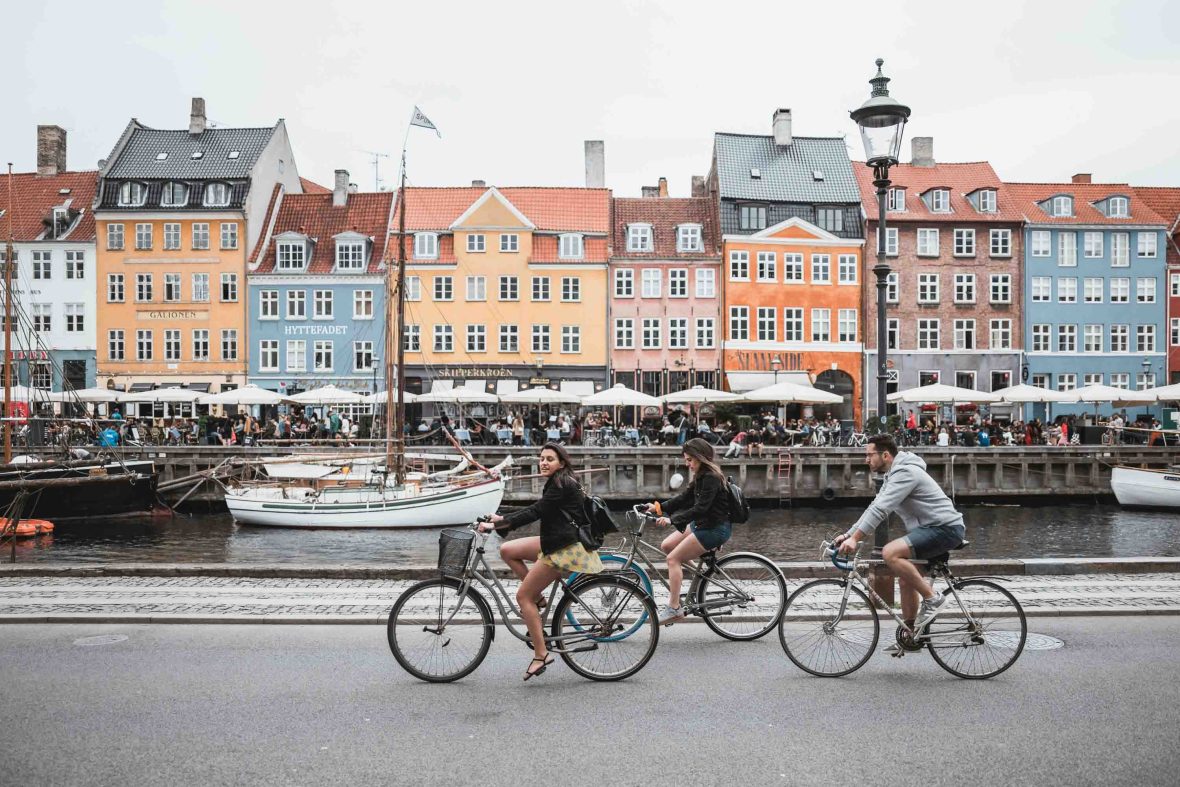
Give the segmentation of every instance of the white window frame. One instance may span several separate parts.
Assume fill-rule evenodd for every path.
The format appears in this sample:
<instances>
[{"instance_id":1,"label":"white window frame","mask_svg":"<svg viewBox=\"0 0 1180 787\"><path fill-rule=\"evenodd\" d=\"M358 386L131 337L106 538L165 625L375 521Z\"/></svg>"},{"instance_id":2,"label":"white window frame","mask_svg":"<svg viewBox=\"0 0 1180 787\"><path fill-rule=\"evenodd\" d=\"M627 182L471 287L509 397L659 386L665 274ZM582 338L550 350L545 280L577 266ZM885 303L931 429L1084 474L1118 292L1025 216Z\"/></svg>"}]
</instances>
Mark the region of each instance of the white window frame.
<instances>
[{"instance_id":1,"label":"white window frame","mask_svg":"<svg viewBox=\"0 0 1180 787\"><path fill-rule=\"evenodd\" d=\"M1056 351L1060 353L1073 353L1077 352L1078 340L1077 324L1062 323L1057 325L1056 338Z\"/></svg>"},{"instance_id":2,"label":"white window frame","mask_svg":"<svg viewBox=\"0 0 1180 787\"><path fill-rule=\"evenodd\" d=\"M1142 304L1153 304L1157 302L1157 280L1153 277L1141 277L1136 279L1136 302Z\"/></svg>"},{"instance_id":3,"label":"white window frame","mask_svg":"<svg viewBox=\"0 0 1180 787\"><path fill-rule=\"evenodd\" d=\"M614 272L614 279L613 290L615 298L635 298L634 277L634 269L630 268L617 268Z\"/></svg>"},{"instance_id":4,"label":"white window frame","mask_svg":"<svg viewBox=\"0 0 1180 787\"><path fill-rule=\"evenodd\" d=\"M658 268L645 268L641 270L641 280L640 297L646 299L657 299L662 297L662 270Z\"/></svg>"},{"instance_id":5,"label":"white window frame","mask_svg":"<svg viewBox=\"0 0 1180 787\"><path fill-rule=\"evenodd\" d=\"M976 254L976 234L974 228L954 228L954 237L953 256L958 257L974 257Z\"/></svg>"},{"instance_id":6,"label":"white window frame","mask_svg":"<svg viewBox=\"0 0 1180 787\"><path fill-rule=\"evenodd\" d=\"M749 337L749 306L730 306L729 311L729 338L733 341L748 341Z\"/></svg>"},{"instance_id":7,"label":"white window frame","mask_svg":"<svg viewBox=\"0 0 1180 787\"><path fill-rule=\"evenodd\" d=\"M1052 232L1048 230L1032 230L1030 236L1030 256L1037 257L1048 257L1052 256Z\"/></svg>"},{"instance_id":8,"label":"white window frame","mask_svg":"<svg viewBox=\"0 0 1180 787\"><path fill-rule=\"evenodd\" d=\"M181 250L181 224L174 222L165 222L163 225L163 250Z\"/></svg>"},{"instance_id":9,"label":"white window frame","mask_svg":"<svg viewBox=\"0 0 1180 787\"><path fill-rule=\"evenodd\" d=\"M1105 296L1105 279L1102 277L1085 277L1083 284L1083 302L1087 304L1100 304L1104 302Z\"/></svg>"},{"instance_id":10,"label":"white window frame","mask_svg":"<svg viewBox=\"0 0 1180 787\"><path fill-rule=\"evenodd\" d=\"M846 309L842 308L838 310L837 329L837 341L843 343L854 343L857 341L858 329L857 309Z\"/></svg>"},{"instance_id":11,"label":"white window frame","mask_svg":"<svg viewBox=\"0 0 1180 787\"><path fill-rule=\"evenodd\" d=\"M1052 328L1051 324L1045 323L1039 323L1031 325L1031 351L1046 353L1051 351L1052 341Z\"/></svg>"},{"instance_id":12,"label":"white window frame","mask_svg":"<svg viewBox=\"0 0 1180 787\"><path fill-rule=\"evenodd\" d=\"M285 306L286 320L306 320L308 317L306 291L301 289L294 289L286 291L285 302Z\"/></svg>"},{"instance_id":13,"label":"white window frame","mask_svg":"<svg viewBox=\"0 0 1180 787\"><path fill-rule=\"evenodd\" d=\"M230 184L222 182L214 182L206 185L203 192L203 205L207 207L224 207L230 204L232 197L232 189Z\"/></svg>"},{"instance_id":14,"label":"white window frame","mask_svg":"<svg viewBox=\"0 0 1180 787\"><path fill-rule=\"evenodd\" d=\"M118 194L118 205L122 207L136 207L143 206L146 202L148 190L146 184L133 181L128 181L120 184Z\"/></svg>"},{"instance_id":15,"label":"white window frame","mask_svg":"<svg viewBox=\"0 0 1180 787\"><path fill-rule=\"evenodd\" d=\"M948 189L935 189L931 191L930 203L931 207L931 212L942 213L947 213L951 212L950 201L950 193Z\"/></svg>"},{"instance_id":16,"label":"white window frame","mask_svg":"<svg viewBox=\"0 0 1180 787\"><path fill-rule=\"evenodd\" d=\"M633 253L644 253L654 251L652 226L650 224L638 223L627 225L627 234L626 251Z\"/></svg>"},{"instance_id":17,"label":"white window frame","mask_svg":"<svg viewBox=\"0 0 1180 787\"><path fill-rule=\"evenodd\" d=\"M997 194L995 190L991 189L983 189L979 191L977 199L980 213L993 213L997 212Z\"/></svg>"},{"instance_id":18,"label":"white window frame","mask_svg":"<svg viewBox=\"0 0 1180 787\"><path fill-rule=\"evenodd\" d=\"M830 342L832 334L832 316L830 308L825 307L821 308L814 308L810 309L811 327L810 341L815 342Z\"/></svg>"},{"instance_id":19,"label":"white window frame","mask_svg":"<svg viewBox=\"0 0 1180 787\"><path fill-rule=\"evenodd\" d=\"M995 258L1007 258L1012 256L1012 229L991 229L989 235L989 256Z\"/></svg>"},{"instance_id":20,"label":"white window frame","mask_svg":"<svg viewBox=\"0 0 1180 787\"><path fill-rule=\"evenodd\" d=\"M916 255L922 257L937 257L940 253L940 243L939 239L940 233L938 228L918 228L916 231Z\"/></svg>"},{"instance_id":21,"label":"white window frame","mask_svg":"<svg viewBox=\"0 0 1180 787\"><path fill-rule=\"evenodd\" d=\"M886 303L892 304L896 304L900 302L900 275L898 271L891 271L886 278Z\"/></svg>"},{"instance_id":22,"label":"white window frame","mask_svg":"<svg viewBox=\"0 0 1180 787\"><path fill-rule=\"evenodd\" d=\"M226 303L235 303L239 301L239 285L237 272L223 272L220 277L219 302Z\"/></svg>"},{"instance_id":23,"label":"white window frame","mask_svg":"<svg viewBox=\"0 0 1180 787\"><path fill-rule=\"evenodd\" d=\"M519 353L519 326L515 324L500 324L498 332L498 345L500 353Z\"/></svg>"},{"instance_id":24,"label":"white window frame","mask_svg":"<svg viewBox=\"0 0 1180 787\"><path fill-rule=\"evenodd\" d=\"M108 359L111 361L122 361L126 359L125 336L125 331L122 329L112 329L108 331Z\"/></svg>"},{"instance_id":25,"label":"white window frame","mask_svg":"<svg viewBox=\"0 0 1180 787\"><path fill-rule=\"evenodd\" d=\"M1126 353L1130 352L1130 326L1126 324L1113 324L1109 326L1110 348L1110 353Z\"/></svg>"},{"instance_id":26,"label":"white window frame","mask_svg":"<svg viewBox=\"0 0 1180 787\"><path fill-rule=\"evenodd\" d=\"M1012 320L1008 318L990 319L989 330L989 349L993 350L1008 349L1012 349Z\"/></svg>"},{"instance_id":27,"label":"white window frame","mask_svg":"<svg viewBox=\"0 0 1180 787\"><path fill-rule=\"evenodd\" d=\"M974 273L956 273L954 276L954 304L973 304L977 302L976 278Z\"/></svg>"},{"instance_id":28,"label":"white window frame","mask_svg":"<svg viewBox=\"0 0 1180 787\"><path fill-rule=\"evenodd\" d=\"M1071 196L1059 195L1052 198L1051 209L1051 214L1055 217L1069 217L1073 215L1073 200Z\"/></svg>"},{"instance_id":29,"label":"white window frame","mask_svg":"<svg viewBox=\"0 0 1180 787\"><path fill-rule=\"evenodd\" d=\"M793 342L800 343L806 341L805 330L805 320L804 309L800 307L783 307L783 338L784 342Z\"/></svg>"},{"instance_id":30,"label":"white window frame","mask_svg":"<svg viewBox=\"0 0 1180 787\"><path fill-rule=\"evenodd\" d=\"M210 349L210 334L209 329L194 329L191 334L192 350L192 356L194 361L207 362L211 360Z\"/></svg>"},{"instance_id":31,"label":"white window frame","mask_svg":"<svg viewBox=\"0 0 1180 787\"><path fill-rule=\"evenodd\" d=\"M454 334L453 327L448 324L435 324L433 327L433 352L438 353L447 353L454 352Z\"/></svg>"},{"instance_id":32,"label":"white window frame","mask_svg":"<svg viewBox=\"0 0 1180 787\"><path fill-rule=\"evenodd\" d=\"M716 298L716 268L697 268L695 271L695 298Z\"/></svg>"},{"instance_id":33,"label":"white window frame","mask_svg":"<svg viewBox=\"0 0 1180 787\"><path fill-rule=\"evenodd\" d=\"M370 289L353 289L353 320L375 320L375 291Z\"/></svg>"},{"instance_id":34,"label":"white window frame","mask_svg":"<svg viewBox=\"0 0 1180 787\"><path fill-rule=\"evenodd\" d=\"M478 302L487 300L486 276L469 275L465 277L465 300L469 302Z\"/></svg>"},{"instance_id":35,"label":"white window frame","mask_svg":"<svg viewBox=\"0 0 1180 787\"><path fill-rule=\"evenodd\" d=\"M953 325L953 348L957 350L971 350L977 348L976 325L975 319L969 318L959 318L954 320Z\"/></svg>"},{"instance_id":36,"label":"white window frame","mask_svg":"<svg viewBox=\"0 0 1180 787\"><path fill-rule=\"evenodd\" d=\"M564 233L559 236L559 259L580 259L584 258L584 242L582 234L570 233Z\"/></svg>"},{"instance_id":37,"label":"white window frame","mask_svg":"<svg viewBox=\"0 0 1180 787\"><path fill-rule=\"evenodd\" d=\"M517 253L520 249L520 237L519 233L501 233L499 237L499 249L501 253Z\"/></svg>"},{"instance_id":38,"label":"white window frame","mask_svg":"<svg viewBox=\"0 0 1180 787\"><path fill-rule=\"evenodd\" d=\"M1083 351L1089 353L1099 353L1103 352L1105 333L1105 326L1101 324L1083 324L1082 343Z\"/></svg>"},{"instance_id":39,"label":"white window frame","mask_svg":"<svg viewBox=\"0 0 1180 787\"><path fill-rule=\"evenodd\" d=\"M917 321L917 349L924 350L936 350L941 349L941 331L940 320L936 318L919 318Z\"/></svg>"},{"instance_id":40,"label":"white window frame","mask_svg":"<svg viewBox=\"0 0 1180 787\"><path fill-rule=\"evenodd\" d=\"M1104 233L1101 231L1085 231L1083 237L1083 254L1085 259L1097 259L1104 257Z\"/></svg>"},{"instance_id":41,"label":"white window frame","mask_svg":"<svg viewBox=\"0 0 1180 787\"><path fill-rule=\"evenodd\" d=\"M486 253L486 235L482 233L469 233L466 237L466 251L469 253Z\"/></svg>"},{"instance_id":42,"label":"white window frame","mask_svg":"<svg viewBox=\"0 0 1180 787\"><path fill-rule=\"evenodd\" d=\"M307 344L306 340L287 340L285 344L285 368L287 372L305 372L307 369Z\"/></svg>"},{"instance_id":43,"label":"white window frame","mask_svg":"<svg viewBox=\"0 0 1180 787\"><path fill-rule=\"evenodd\" d=\"M1129 218L1129 198L1122 196L1111 196L1107 202L1107 214L1109 218Z\"/></svg>"},{"instance_id":44,"label":"white window frame","mask_svg":"<svg viewBox=\"0 0 1180 787\"><path fill-rule=\"evenodd\" d=\"M531 276L531 300L534 302L547 302L551 300L551 286L550 277L546 276Z\"/></svg>"},{"instance_id":45,"label":"white window frame","mask_svg":"<svg viewBox=\"0 0 1180 787\"><path fill-rule=\"evenodd\" d=\"M561 282L561 303L574 303L581 302L581 296L580 277L562 277Z\"/></svg>"},{"instance_id":46,"label":"white window frame","mask_svg":"<svg viewBox=\"0 0 1180 787\"><path fill-rule=\"evenodd\" d=\"M823 254L813 253L811 256L811 284L832 284L831 254Z\"/></svg>"},{"instance_id":47,"label":"white window frame","mask_svg":"<svg viewBox=\"0 0 1180 787\"><path fill-rule=\"evenodd\" d=\"M1131 289L1130 285L1131 279L1127 277L1112 277L1109 281L1109 303L1130 303L1130 295Z\"/></svg>"},{"instance_id":48,"label":"white window frame","mask_svg":"<svg viewBox=\"0 0 1180 787\"><path fill-rule=\"evenodd\" d=\"M487 353L487 334L486 325L482 324L467 324L465 327L465 345L467 353Z\"/></svg>"},{"instance_id":49,"label":"white window frame","mask_svg":"<svg viewBox=\"0 0 1180 787\"><path fill-rule=\"evenodd\" d=\"M777 283L777 253L773 251L758 251L756 254L756 282Z\"/></svg>"},{"instance_id":50,"label":"white window frame","mask_svg":"<svg viewBox=\"0 0 1180 787\"><path fill-rule=\"evenodd\" d=\"M858 285L858 256L855 254L838 254L837 272L838 270L837 281L838 285Z\"/></svg>"},{"instance_id":51,"label":"white window frame","mask_svg":"<svg viewBox=\"0 0 1180 787\"><path fill-rule=\"evenodd\" d=\"M635 348L635 332L634 317L614 318L614 348L629 350Z\"/></svg>"},{"instance_id":52,"label":"white window frame","mask_svg":"<svg viewBox=\"0 0 1180 787\"><path fill-rule=\"evenodd\" d=\"M1111 257L1111 267L1128 267L1130 264L1130 241L1128 232L1112 232L1110 237Z\"/></svg>"},{"instance_id":53,"label":"white window frame","mask_svg":"<svg viewBox=\"0 0 1180 787\"><path fill-rule=\"evenodd\" d=\"M363 271L365 267L365 243L361 241L337 241L335 245L335 266L338 271Z\"/></svg>"},{"instance_id":54,"label":"white window frame","mask_svg":"<svg viewBox=\"0 0 1180 787\"><path fill-rule=\"evenodd\" d=\"M177 273L165 273L163 284L163 301L166 303L174 303L183 300L182 294L181 274Z\"/></svg>"},{"instance_id":55,"label":"white window frame","mask_svg":"<svg viewBox=\"0 0 1180 787\"><path fill-rule=\"evenodd\" d=\"M940 302L940 274L927 272L918 274L917 301L918 304L936 304Z\"/></svg>"},{"instance_id":56,"label":"white window frame","mask_svg":"<svg viewBox=\"0 0 1180 787\"><path fill-rule=\"evenodd\" d=\"M668 349L688 349L688 319L684 317L670 317L668 320Z\"/></svg>"},{"instance_id":57,"label":"white window frame","mask_svg":"<svg viewBox=\"0 0 1180 787\"><path fill-rule=\"evenodd\" d=\"M334 320L334 294L333 290L317 289L313 291L313 309L312 316L313 320Z\"/></svg>"},{"instance_id":58,"label":"white window frame","mask_svg":"<svg viewBox=\"0 0 1180 787\"><path fill-rule=\"evenodd\" d=\"M432 285L432 300L436 302L453 302L454 298L454 290L453 277L449 275L433 276Z\"/></svg>"},{"instance_id":59,"label":"white window frame","mask_svg":"<svg viewBox=\"0 0 1180 787\"><path fill-rule=\"evenodd\" d=\"M1059 267L1076 267L1077 263L1077 233L1073 231L1058 231L1058 261L1057 263Z\"/></svg>"},{"instance_id":60,"label":"white window frame","mask_svg":"<svg viewBox=\"0 0 1180 787\"><path fill-rule=\"evenodd\" d=\"M432 232L419 232L414 234L414 244L413 255L415 259L437 259L439 255L439 237L438 233Z\"/></svg>"},{"instance_id":61,"label":"white window frame","mask_svg":"<svg viewBox=\"0 0 1180 787\"><path fill-rule=\"evenodd\" d=\"M312 371L317 374L325 374L334 372L334 358L335 354L334 341L330 340L314 340L312 351Z\"/></svg>"},{"instance_id":62,"label":"white window frame","mask_svg":"<svg viewBox=\"0 0 1180 787\"><path fill-rule=\"evenodd\" d=\"M238 222L222 222L220 225L220 248L223 250L237 250L239 243Z\"/></svg>"},{"instance_id":63,"label":"white window frame","mask_svg":"<svg viewBox=\"0 0 1180 787\"><path fill-rule=\"evenodd\" d=\"M716 320L712 317L697 317L695 320L695 347L698 349L712 349L716 348Z\"/></svg>"},{"instance_id":64,"label":"white window frame","mask_svg":"<svg viewBox=\"0 0 1180 787\"><path fill-rule=\"evenodd\" d=\"M581 354L580 335L580 325L562 325L561 354Z\"/></svg>"},{"instance_id":65,"label":"white window frame","mask_svg":"<svg viewBox=\"0 0 1180 787\"><path fill-rule=\"evenodd\" d=\"M405 278L405 300L408 302L416 302L421 301L422 297L421 282L421 278L416 275L407 275Z\"/></svg>"},{"instance_id":66,"label":"white window frame","mask_svg":"<svg viewBox=\"0 0 1180 787\"><path fill-rule=\"evenodd\" d=\"M108 223L106 226L106 246L107 250L115 251L124 249L125 237L124 224L120 223Z\"/></svg>"},{"instance_id":67,"label":"white window frame","mask_svg":"<svg viewBox=\"0 0 1180 787\"><path fill-rule=\"evenodd\" d=\"M749 256L749 250L731 250L729 256L729 280L734 281L750 281Z\"/></svg>"},{"instance_id":68,"label":"white window frame","mask_svg":"<svg viewBox=\"0 0 1180 787\"><path fill-rule=\"evenodd\" d=\"M805 259L804 254L792 252L784 252L783 257L783 283L788 284L801 284L805 282Z\"/></svg>"},{"instance_id":69,"label":"white window frame","mask_svg":"<svg viewBox=\"0 0 1180 787\"><path fill-rule=\"evenodd\" d=\"M1141 258L1155 258L1158 254L1158 239L1156 233L1152 231L1141 231L1137 233L1137 255Z\"/></svg>"},{"instance_id":70,"label":"white window frame","mask_svg":"<svg viewBox=\"0 0 1180 787\"><path fill-rule=\"evenodd\" d=\"M276 271L301 271L305 269L307 264L306 243L302 241L281 241L276 244Z\"/></svg>"},{"instance_id":71,"label":"white window frame","mask_svg":"<svg viewBox=\"0 0 1180 787\"><path fill-rule=\"evenodd\" d=\"M701 252L703 249L703 241L702 226L699 224L682 224L677 227L677 253L684 253Z\"/></svg>"},{"instance_id":72,"label":"white window frame","mask_svg":"<svg viewBox=\"0 0 1180 787\"><path fill-rule=\"evenodd\" d=\"M1059 277L1056 282L1057 296L1057 303L1062 304L1076 304L1078 301L1078 281L1076 277Z\"/></svg>"},{"instance_id":73,"label":"white window frame","mask_svg":"<svg viewBox=\"0 0 1180 787\"><path fill-rule=\"evenodd\" d=\"M353 371L358 373L371 372L375 369L374 356L374 342L371 340L358 340L353 342ZM367 362L363 361L367 358Z\"/></svg>"},{"instance_id":74,"label":"white window frame","mask_svg":"<svg viewBox=\"0 0 1180 787\"><path fill-rule=\"evenodd\" d=\"M531 347L533 353L551 353L551 333L549 324L531 324Z\"/></svg>"},{"instance_id":75,"label":"white window frame","mask_svg":"<svg viewBox=\"0 0 1180 787\"><path fill-rule=\"evenodd\" d=\"M673 299L679 299L688 298L688 269L682 268L673 268L668 270L668 298Z\"/></svg>"},{"instance_id":76,"label":"white window frame","mask_svg":"<svg viewBox=\"0 0 1180 787\"><path fill-rule=\"evenodd\" d=\"M1012 304L1012 274L991 274L989 281L989 302L992 304Z\"/></svg>"},{"instance_id":77,"label":"white window frame","mask_svg":"<svg viewBox=\"0 0 1180 787\"><path fill-rule=\"evenodd\" d=\"M760 342L777 342L777 309L774 307L764 307L758 306L755 313L756 340Z\"/></svg>"}]
</instances>

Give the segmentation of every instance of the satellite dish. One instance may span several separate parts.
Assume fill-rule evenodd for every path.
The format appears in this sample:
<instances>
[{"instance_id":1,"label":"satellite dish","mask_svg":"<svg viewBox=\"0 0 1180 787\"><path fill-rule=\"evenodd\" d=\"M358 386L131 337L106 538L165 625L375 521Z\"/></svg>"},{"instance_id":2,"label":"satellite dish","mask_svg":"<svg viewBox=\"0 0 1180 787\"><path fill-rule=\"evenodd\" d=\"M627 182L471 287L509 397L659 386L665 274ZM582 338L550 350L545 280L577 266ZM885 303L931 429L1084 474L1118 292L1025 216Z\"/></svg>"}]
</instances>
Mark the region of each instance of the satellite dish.
<instances>
[{"instance_id":1,"label":"satellite dish","mask_svg":"<svg viewBox=\"0 0 1180 787\"><path fill-rule=\"evenodd\" d=\"M684 483L684 476L678 472L672 475L669 479L669 487L673 490L679 489Z\"/></svg>"}]
</instances>

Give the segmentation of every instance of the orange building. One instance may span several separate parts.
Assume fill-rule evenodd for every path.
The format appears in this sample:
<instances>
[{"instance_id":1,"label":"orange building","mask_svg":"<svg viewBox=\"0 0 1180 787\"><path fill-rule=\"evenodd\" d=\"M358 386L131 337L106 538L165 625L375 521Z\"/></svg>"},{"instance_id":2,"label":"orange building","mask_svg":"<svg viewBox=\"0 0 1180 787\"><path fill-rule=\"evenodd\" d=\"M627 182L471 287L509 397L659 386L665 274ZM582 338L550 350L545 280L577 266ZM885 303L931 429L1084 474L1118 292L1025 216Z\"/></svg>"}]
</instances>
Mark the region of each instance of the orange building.
<instances>
[{"instance_id":1,"label":"orange building","mask_svg":"<svg viewBox=\"0 0 1180 787\"><path fill-rule=\"evenodd\" d=\"M827 413L860 423L861 413L856 404L862 394L863 327L861 323L861 283L863 275L863 240L839 237L800 218L792 218L750 235L725 235L722 243L726 269L723 294L727 328L723 349L723 363L730 389L738 393L777 382L800 382L844 396L844 404L816 409L819 416Z\"/></svg>"}]
</instances>

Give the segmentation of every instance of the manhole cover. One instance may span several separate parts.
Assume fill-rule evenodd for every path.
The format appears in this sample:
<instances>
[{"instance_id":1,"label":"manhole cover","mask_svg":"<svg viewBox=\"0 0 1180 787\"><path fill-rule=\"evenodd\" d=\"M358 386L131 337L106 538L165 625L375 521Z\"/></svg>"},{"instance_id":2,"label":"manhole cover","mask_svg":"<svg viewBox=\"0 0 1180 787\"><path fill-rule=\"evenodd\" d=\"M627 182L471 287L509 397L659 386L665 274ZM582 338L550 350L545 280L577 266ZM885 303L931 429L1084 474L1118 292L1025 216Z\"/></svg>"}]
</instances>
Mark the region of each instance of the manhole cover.
<instances>
[{"instance_id":1,"label":"manhole cover","mask_svg":"<svg viewBox=\"0 0 1180 787\"><path fill-rule=\"evenodd\" d=\"M112 644L124 641L128 639L127 635L107 634L81 638L75 640L73 644L81 646L88 646Z\"/></svg>"},{"instance_id":2,"label":"manhole cover","mask_svg":"<svg viewBox=\"0 0 1180 787\"><path fill-rule=\"evenodd\" d=\"M1025 646L1025 650L1052 650L1062 648L1065 643L1060 639L1047 635L1032 633L1028 633L1026 639Z\"/></svg>"}]
</instances>

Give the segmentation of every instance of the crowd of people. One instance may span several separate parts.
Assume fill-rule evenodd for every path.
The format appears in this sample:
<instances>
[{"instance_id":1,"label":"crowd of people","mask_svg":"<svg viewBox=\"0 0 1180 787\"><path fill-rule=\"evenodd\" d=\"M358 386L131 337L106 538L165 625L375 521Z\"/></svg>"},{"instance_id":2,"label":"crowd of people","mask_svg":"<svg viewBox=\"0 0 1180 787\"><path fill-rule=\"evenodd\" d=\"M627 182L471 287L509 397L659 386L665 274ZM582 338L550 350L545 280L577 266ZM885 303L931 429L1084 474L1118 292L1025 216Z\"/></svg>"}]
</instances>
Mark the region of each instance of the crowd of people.
<instances>
[{"instance_id":1,"label":"crowd of people","mask_svg":"<svg viewBox=\"0 0 1180 787\"><path fill-rule=\"evenodd\" d=\"M908 411L902 427L895 436L900 445L922 445L978 447L1009 446L1065 446L1081 444L1080 426L1095 425L1104 430L1103 442L1131 442L1163 445L1165 439L1160 422L1154 418L1149 421L1130 422L1122 412L1096 419L1071 415L1059 416L1051 422L1044 422L1037 418L1029 420L999 421L975 413L959 424L930 417L919 418L913 411Z\"/></svg>"}]
</instances>

